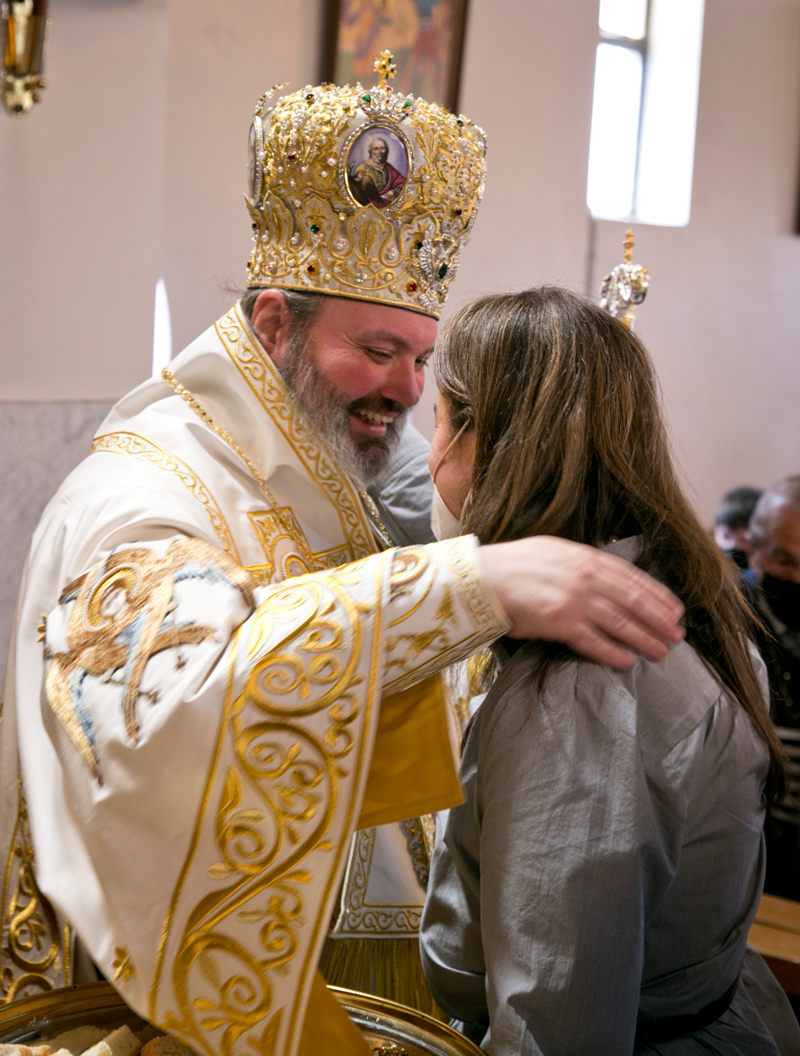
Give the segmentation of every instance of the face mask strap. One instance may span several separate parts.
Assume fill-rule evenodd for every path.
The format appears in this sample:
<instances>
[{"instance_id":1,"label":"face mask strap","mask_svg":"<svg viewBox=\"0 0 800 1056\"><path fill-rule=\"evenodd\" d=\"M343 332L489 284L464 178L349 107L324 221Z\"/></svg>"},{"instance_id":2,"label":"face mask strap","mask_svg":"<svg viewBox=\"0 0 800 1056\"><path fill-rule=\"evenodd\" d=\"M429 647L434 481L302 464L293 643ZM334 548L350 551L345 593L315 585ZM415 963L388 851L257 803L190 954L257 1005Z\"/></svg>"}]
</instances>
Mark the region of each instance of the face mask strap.
<instances>
[{"instance_id":1,"label":"face mask strap","mask_svg":"<svg viewBox=\"0 0 800 1056\"><path fill-rule=\"evenodd\" d=\"M453 447L459 440L469 425L469 421L465 421L460 429L450 442L438 461L434 469L432 476L432 480L435 484L436 476L443 462L447 455Z\"/></svg>"}]
</instances>

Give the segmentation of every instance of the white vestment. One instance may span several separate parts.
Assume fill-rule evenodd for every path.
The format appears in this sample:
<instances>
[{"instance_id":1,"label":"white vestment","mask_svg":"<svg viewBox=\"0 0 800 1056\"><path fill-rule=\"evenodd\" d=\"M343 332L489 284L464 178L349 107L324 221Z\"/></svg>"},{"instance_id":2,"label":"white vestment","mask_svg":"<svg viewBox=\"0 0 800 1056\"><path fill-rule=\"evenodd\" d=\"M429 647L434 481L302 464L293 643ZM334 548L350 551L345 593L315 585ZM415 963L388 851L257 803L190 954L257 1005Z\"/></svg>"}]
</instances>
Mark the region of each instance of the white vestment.
<instances>
[{"instance_id":1,"label":"white vestment","mask_svg":"<svg viewBox=\"0 0 800 1056\"><path fill-rule=\"evenodd\" d=\"M259 1051L291 1056L299 1044L315 969L354 830L450 806L458 797L452 734L433 674L501 634L508 625L482 575L474 539L377 552L359 495L306 424L236 308L175 359L172 372L255 465L266 491L231 444L163 381L148 381L118 403L100 429L91 456L71 474L46 509L32 543L16 615L0 731L0 848L4 869L0 956L5 1000L70 981L71 925L99 967L135 1010L211 1056Z\"/></svg>"}]
</instances>

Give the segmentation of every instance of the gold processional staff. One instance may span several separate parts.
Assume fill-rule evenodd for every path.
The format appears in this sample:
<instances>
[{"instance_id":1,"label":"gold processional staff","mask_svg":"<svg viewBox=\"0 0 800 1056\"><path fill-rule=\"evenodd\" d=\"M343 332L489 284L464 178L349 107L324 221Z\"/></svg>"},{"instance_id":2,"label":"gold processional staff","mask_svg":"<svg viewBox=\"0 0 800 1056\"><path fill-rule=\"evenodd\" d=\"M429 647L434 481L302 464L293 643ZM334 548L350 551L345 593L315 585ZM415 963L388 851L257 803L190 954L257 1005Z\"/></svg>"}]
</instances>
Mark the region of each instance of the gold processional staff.
<instances>
[{"instance_id":1,"label":"gold processional staff","mask_svg":"<svg viewBox=\"0 0 800 1056\"><path fill-rule=\"evenodd\" d=\"M600 306L605 309L613 316L620 319L632 331L636 307L644 301L649 285L649 275L647 269L641 265L631 263L632 250L635 243L633 231L629 229L623 242L625 254L624 262L618 265L604 278L601 290Z\"/></svg>"},{"instance_id":2,"label":"gold processional staff","mask_svg":"<svg viewBox=\"0 0 800 1056\"><path fill-rule=\"evenodd\" d=\"M15 116L24 116L39 99L41 90L46 86L42 74L49 24L47 13L47 0L0 0L0 34L2 38L2 67L0 71L0 92L6 111Z\"/></svg>"}]
</instances>

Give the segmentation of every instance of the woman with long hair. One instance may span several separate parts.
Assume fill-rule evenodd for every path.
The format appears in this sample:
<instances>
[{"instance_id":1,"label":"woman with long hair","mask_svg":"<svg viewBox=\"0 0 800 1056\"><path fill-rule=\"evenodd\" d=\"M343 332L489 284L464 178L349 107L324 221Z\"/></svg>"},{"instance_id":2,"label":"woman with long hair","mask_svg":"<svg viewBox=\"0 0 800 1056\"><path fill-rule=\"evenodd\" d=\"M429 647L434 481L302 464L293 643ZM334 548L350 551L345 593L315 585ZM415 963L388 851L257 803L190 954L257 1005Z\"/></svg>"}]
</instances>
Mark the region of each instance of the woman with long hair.
<instances>
[{"instance_id":1,"label":"woman with long hair","mask_svg":"<svg viewBox=\"0 0 800 1056\"><path fill-rule=\"evenodd\" d=\"M438 1003L494 1056L619 1056L626 1053L772 1055L800 1051L800 1032L786 1000L764 962L745 945L764 882L763 809L782 790L781 750L768 715L763 679L750 643L749 617L733 574L681 492L670 455L650 359L635 335L603 310L561 289L543 288L479 300L453 317L437 343L434 363L440 395L431 458L439 534L473 533L485 544L535 535L556 536L619 553L664 582L685 605L686 640L658 664L643 659L623 674L581 659L561 645L504 640L494 649L498 674L466 731L461 769L467 802L450 812L432 863L421 941L426 975Z\"/></svg>"}]
</instances>

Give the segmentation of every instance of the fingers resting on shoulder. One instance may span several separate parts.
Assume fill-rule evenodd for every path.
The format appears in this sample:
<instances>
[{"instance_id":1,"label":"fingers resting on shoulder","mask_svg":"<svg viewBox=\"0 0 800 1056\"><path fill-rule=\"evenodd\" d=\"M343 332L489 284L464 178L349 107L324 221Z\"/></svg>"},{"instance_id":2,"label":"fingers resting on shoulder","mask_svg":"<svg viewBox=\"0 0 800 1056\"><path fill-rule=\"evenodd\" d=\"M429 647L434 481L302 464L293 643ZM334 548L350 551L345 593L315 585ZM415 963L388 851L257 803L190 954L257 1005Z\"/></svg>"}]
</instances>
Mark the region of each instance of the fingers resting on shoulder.
<instances>
[{"instance_id":1,"label":"fingers resting on shoulder","mask_svg":"<svg viewBox=\"0 0 800 1056\"><path fill-rule=\"evenodd\" d=\"M542 639L562 642L593 661L623 670L633 666L638 653L652 660L663 659L669 647L682 641L685 632L680 623L684 611L681 603L667 588L625 560L592 547L557 538L542 536L481 547L481 558L489 580L512 624L510 634L517 638Z\"/></svg>"}]
</instances>

